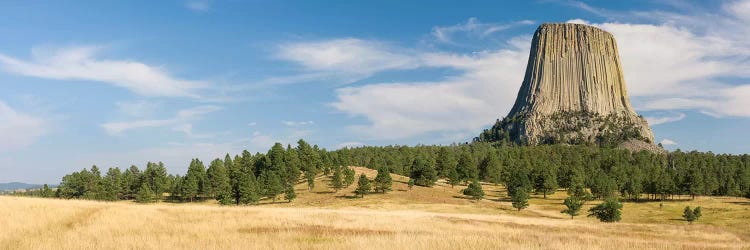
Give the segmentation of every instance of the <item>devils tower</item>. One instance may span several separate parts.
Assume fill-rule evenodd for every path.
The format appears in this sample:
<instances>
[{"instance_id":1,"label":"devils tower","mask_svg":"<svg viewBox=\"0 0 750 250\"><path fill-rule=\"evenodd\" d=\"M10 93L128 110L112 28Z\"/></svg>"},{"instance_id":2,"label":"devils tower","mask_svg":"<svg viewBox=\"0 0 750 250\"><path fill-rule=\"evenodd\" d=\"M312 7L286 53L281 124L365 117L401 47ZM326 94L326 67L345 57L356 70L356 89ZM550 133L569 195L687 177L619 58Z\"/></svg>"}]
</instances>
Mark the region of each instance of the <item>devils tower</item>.
<instances>
[{"instance_id":1,"label":"devils tower","mask_svg":"<svg viewBox=\"0 0 750 250\"><path fill-rule=\"evenodd\" d=\"M483 132L476 140L481 141L502 141L525 145L564 143L571 144L594 144L602 146L618 146L624 143L633 143L653 145L653 135L645 119L635 113L628 98L622 69L615 40L612 34L595 27L581 24L558 23L540 25L534 35L524 79L513 108L503 120L498 120L492 128Z\"/></svg>"}]
</instances>

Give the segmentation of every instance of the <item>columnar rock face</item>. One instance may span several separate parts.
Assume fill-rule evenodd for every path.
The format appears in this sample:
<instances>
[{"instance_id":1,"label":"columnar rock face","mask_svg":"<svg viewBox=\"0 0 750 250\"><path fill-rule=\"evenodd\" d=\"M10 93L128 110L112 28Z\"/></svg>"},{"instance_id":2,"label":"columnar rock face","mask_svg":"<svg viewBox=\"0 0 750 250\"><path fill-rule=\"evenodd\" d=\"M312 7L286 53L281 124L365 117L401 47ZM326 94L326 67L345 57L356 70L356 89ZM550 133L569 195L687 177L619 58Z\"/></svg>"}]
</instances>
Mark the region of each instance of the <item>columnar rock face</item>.
<instances>
[{"instance_id":1,"label":"columnar rock face","mask_svg":"<svg viewBox=\"0 0 750 250\"><path fill-rule=\"evenodd\" d=\"M543 24L535 31L525 76L514 106L506 118L495 125L492 130L485 131L478 139L488 141L506 140L531 145L544 143L609 144L635 140L653 144L653 135L646 121L635 113L627 96L625 83L615 40L611 34L598 28L586 25L567 24Z\"/></svg>"}]
</instances>

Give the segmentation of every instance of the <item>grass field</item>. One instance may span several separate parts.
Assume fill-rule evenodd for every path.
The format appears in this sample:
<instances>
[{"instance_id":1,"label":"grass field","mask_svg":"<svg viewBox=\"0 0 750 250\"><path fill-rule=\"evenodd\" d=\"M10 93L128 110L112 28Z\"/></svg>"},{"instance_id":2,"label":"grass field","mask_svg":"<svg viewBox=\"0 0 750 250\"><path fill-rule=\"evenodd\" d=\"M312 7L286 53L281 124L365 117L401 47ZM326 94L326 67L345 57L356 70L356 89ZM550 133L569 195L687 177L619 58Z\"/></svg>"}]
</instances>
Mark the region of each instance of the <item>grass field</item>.
<instances>
[{"instance_id":1,"label":"grass field","mask_svg":"<svg viewBox=\"0 0 750 250\"><path fill-rule=\"evenodd\" d=\"M291 203L284 201L273 204L266 200L257 206L239 207L219 207L213 202L194 204L163 203L143 205L126 202L115 203L14 197L0 197L0 248L7 249L316 249L491 249L517 248L542 249L750 249L750 199L699 196L695 201L666 201L660 209L659 202L625 203L622 222L607 224L582 215L572 220L560 212L565 194L561 191L545 200L535 195L528 209L518 212L512 208L502 186L485 185L488 199L477 202L466 199L459 194L460 186L452 187L441 183L432 188L415 187L409 191L404 177L394 175L394 190L387 194L373 194L361 199L352 197L353 187L335 192L327 187L327 177L320 177L313 192L308 192L302 182L297 188L299 198ZM704 215L697 224L689 225L681 218L682 209L687 205L704 207ZM375 171L357 168L358 173L364 172L374 178Z\"/></svg>"}]
</instances>

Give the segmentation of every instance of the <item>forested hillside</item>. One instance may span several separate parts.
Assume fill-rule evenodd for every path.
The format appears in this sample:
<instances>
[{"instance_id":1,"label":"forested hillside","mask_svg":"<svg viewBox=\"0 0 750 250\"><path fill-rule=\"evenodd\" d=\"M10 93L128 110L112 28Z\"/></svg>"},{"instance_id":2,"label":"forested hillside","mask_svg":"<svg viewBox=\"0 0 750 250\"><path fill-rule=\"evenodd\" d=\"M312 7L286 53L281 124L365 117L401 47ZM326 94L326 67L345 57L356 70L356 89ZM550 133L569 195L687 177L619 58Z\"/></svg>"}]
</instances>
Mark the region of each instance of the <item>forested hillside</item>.
<instances>
[{"instance_id":1,"label":"forested hillside","mask_svg":"<svg viewBox=\"0 0 750 250\"><path fill-rule=\"evenodd\" d=\"M332 176L338 188L351 185L355 182L354 172L346 166L363 166L410 177L415 185L431 186L441 177L453 185L465 185L475 180L506 185L510 193L520 190L546 195L560 188L587 188L594 198L618 197L631 200L648 199L670 199L677 195L750 196L750 156L677 151L666 154L659 154L584 146L555 145L535 146L503 146L486 143L458 144L447 146L395 146L350 148L328 151L300 140L295 147L276 144L265 154L244 152L239 155L213 159L207 166L200 159L192 159L184 175L169 175L162 163L147 163L145 169L132 166L123 170L115 167L103 172L96 166L66 175L55 192L47 189L26 193L30 195L75 199L155 201L161 199L186 202L216 198L222 204L255 204L262 198L293 200L296 196L293 185L299 182L307 182L312 190L315 177L321 175Z\"/></svg>"}]
</instances>

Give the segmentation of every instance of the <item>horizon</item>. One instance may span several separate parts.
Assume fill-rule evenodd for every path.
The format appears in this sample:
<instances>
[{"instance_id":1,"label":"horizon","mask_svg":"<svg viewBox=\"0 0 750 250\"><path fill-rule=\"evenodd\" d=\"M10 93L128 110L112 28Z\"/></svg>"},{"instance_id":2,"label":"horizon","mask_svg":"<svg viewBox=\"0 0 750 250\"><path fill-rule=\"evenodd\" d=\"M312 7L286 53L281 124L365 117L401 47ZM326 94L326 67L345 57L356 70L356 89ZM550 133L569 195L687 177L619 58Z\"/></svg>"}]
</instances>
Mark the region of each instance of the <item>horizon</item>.
<instances>
[{"instance_id":1,"label":"horizon","mask_svg":"<svg viewBox=\"0 0 750 250\"><path fill-rule=\"evenodd\" d=\"M345 1L321 3L281 1L264 2L184 1L103 3L99 2L0 3L0 14L8 18L0 24L0 140L0 183L13 182L58 184L62 175L95 165L100 168L142 166L149 162L164 162L170 174L183 172L193 157L205 161L242 151L265 152L276 142L294 145L298 139L332 150L342 147L462 143L469 141L507 114L513 105L524 77L532 33L543 23L571 22L591 25L612 33L617 41L630 100L637 113L647 118L656 140L667 149L735 154L750 154L750 133L750 41L750 0L714 2L640 1L621 3L585 1L545 0L523 3L469 2L457 8L447 1L435 1L427 5L395 1L350 3Z\"/></svg>"}]
</instances>

